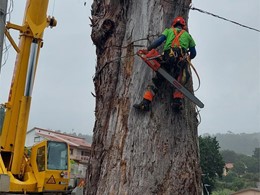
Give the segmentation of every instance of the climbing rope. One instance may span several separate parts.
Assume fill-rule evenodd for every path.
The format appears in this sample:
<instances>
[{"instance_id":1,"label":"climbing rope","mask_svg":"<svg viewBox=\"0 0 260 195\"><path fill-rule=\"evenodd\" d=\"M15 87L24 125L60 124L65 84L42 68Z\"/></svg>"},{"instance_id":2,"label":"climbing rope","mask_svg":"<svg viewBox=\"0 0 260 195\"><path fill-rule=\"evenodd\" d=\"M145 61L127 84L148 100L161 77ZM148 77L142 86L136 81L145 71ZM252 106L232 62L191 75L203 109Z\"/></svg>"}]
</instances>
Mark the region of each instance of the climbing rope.
<instances>
[{"instance_id":1,"label":"climbing rope","mask_svg":"<svg viewBox=\"0 0 260 195\"><path fill-rule=\"evenodd\" d=\"M200 87L200 85L201 83L199 75L195 67L187 57L187 59L188 63L195 73L197 77L198 81L198 87L193 91L196 92Z\"/></svg>"}]
</instances>

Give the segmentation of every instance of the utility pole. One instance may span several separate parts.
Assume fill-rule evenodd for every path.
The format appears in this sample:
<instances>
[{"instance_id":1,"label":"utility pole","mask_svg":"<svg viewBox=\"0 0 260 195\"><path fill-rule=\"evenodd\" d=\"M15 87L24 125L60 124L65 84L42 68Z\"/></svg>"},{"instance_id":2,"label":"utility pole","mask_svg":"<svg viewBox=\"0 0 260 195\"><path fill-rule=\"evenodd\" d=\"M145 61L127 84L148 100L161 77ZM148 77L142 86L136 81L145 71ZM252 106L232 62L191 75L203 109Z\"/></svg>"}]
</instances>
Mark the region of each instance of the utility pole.
<instances>
[{"instance_id":1,"label":"utility pole","mask_svg":"<svg viewBox=\"0 0 260 195\"><path fill-rule=\"evenodd\" d=\"M0 72L1 74L2 58L3 49L4 41L4 36L5 28L6 18L7 8L7 4L8 0L0 0Z\"/></svg>"}]
</instances>

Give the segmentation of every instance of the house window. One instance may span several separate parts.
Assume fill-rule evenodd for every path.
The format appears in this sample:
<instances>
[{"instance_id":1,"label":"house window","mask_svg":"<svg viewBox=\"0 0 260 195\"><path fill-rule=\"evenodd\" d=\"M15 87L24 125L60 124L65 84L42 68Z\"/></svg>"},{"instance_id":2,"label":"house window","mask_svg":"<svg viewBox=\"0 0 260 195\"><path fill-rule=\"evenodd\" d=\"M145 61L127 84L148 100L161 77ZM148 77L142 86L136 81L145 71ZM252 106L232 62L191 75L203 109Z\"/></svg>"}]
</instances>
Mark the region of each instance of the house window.
<instances>
[{"instance_id":1,"label":"house window","mask_svg":"<svg viewBox=\"0 0 260 195\"><path fill-rule=\"evenodd\" d=\"M39 142L40 142L40 136L36 136L35 138L34 136L34 143Z\"/></svg>"},{"instance_id":2,"label":"house window","mask_svg":"<svg viewBox=\"0 0 260 195\"><path fill-rule=\"evenodd\" d=\"M70 148L70 155L73 155L73 149Z\"/></svg>"},{"instance_id":3,"label":"house window","mask_svg":"<svg viewBox=\"0 0 260 195\"><path fill-rule=\"evenodd\" d=\"M88 152L86 151L81 151L81 156L88 156Z\"/></svg>"}]
</instances>

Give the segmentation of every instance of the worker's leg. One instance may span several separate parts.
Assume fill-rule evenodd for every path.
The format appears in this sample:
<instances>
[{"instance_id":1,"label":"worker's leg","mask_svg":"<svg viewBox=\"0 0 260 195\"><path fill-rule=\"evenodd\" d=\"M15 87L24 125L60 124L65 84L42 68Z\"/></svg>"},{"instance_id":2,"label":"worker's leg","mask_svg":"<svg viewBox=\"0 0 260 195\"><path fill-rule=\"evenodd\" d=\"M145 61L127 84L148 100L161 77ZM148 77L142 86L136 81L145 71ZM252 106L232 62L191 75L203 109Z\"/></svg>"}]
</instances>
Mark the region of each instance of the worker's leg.
<instances>
[{"instance_id":1,"label":"worker's leg","mask_svg":"<svg viewBox=\"0 0 260 195\"><path fill-rule=\"evenodd\" d=\"M151 110L150 109L150 105L154 97L158 91L158 88L161 86L164 79L161 75L157 74L156 75L152 80L153 81L153 85L148 85L145 91L143 96L143 100L140 103L132 105L136 108L140 110L147 111Z\"/></svg>"},{"instance_id":2,"label":"worker's leg","mask_svg":"<svg viewBox=\"0 0 260 195\"><path fill-rule=\"evenodd\" d=\"M174 87L173 96L173 105L172 103L173 109L176 113L177 112L181 111L183 108L183 101L184 95L180 91L175 88ZM175 69L177 70L174 73L174 77L178 82L182 84L183 83L182 79L183 81L183 69L181 69L180 67Z\"/></svg>"}]
</instances>

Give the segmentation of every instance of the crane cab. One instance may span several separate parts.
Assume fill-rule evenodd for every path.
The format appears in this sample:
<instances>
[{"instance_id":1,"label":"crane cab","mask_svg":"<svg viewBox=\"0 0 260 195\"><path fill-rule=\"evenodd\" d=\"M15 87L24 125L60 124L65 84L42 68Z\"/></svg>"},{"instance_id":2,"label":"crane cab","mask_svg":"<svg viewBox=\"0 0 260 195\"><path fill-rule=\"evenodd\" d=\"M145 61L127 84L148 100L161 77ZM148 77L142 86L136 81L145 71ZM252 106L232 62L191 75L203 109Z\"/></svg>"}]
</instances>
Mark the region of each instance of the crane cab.
<instances>
[{"instance_id":1,"label":"crane cab","mask_svg":"<svg viewBox=\"0 0 260 195\"><path fill-rule=\"evenodd\" d=\"M33 146L31 150L30 158L30 162L37 181L37 192L59 191L66 191L68 186L69 178L69 168L70 170L69 163L69 148L68 144L64 142L50 141L45 140Z\"/></svg>"},{"instance_id":2,"label":"crane cab","mask_svg":"<svg viewBox=\"0 0 260 195\"><path fill-rule=\"evenodd\" d=\"M55 194L55 192L60 193L64 192L64 193L68 192L69 177L70 177L69 173L70 167L69 146L67 143L63 142L45 140L35 145L29 150L26 149L26 151L23 156L23 161L21 164L23 165L20 171L21 174L15 175L8 169L0 169L0 192L11 192L16 193L20 192L27 193L43 192ZM4 162L0 159L0 168L4 166Z\"/></svg>"}]
</instances>

